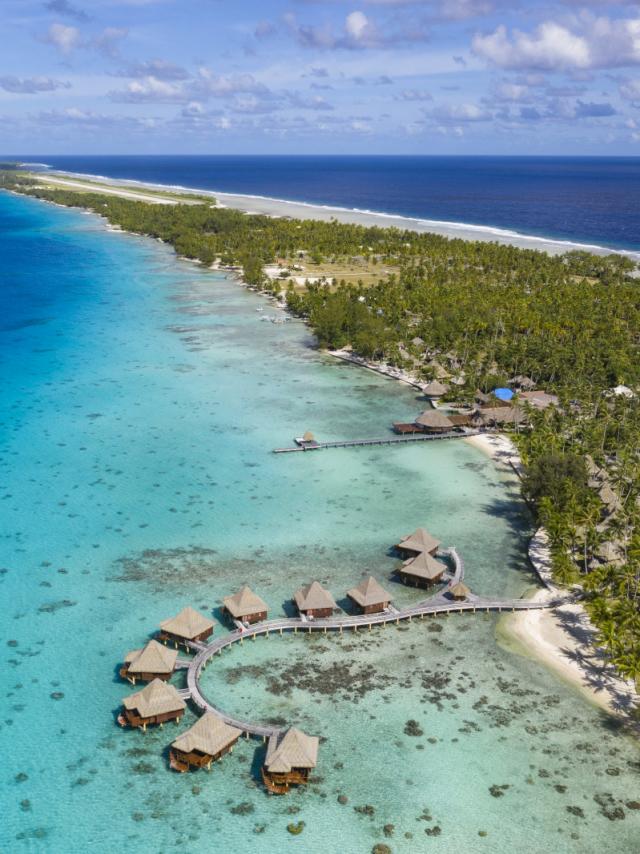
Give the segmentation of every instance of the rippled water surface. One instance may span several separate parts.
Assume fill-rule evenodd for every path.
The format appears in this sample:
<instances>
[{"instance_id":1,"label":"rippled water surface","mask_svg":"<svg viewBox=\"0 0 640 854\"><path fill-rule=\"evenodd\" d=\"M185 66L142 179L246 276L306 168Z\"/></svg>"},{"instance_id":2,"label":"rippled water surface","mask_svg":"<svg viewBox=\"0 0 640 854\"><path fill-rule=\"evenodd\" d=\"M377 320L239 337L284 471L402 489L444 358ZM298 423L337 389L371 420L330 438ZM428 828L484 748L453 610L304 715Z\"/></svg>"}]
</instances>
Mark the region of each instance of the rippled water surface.
<instances>
[{"instance_id":1,"label":"rippled water surface","mask_svg":"<svg viewBox=\"0 0 640 854\"><path fill-rule=\"evenodd\" d=\"M291 721L322 737L317 775L308 790L283 798L268 797L258 784L261 745L245 740L210 773L174 774L167 769L167 747L178 730L173 724L144 734L118 729L114 717L127 688L116 676L124 652L141 645L162 620L188 603L217 616L220 599L247 581L278 615L297 586L317 576L340 598L365 573L373 573L403 605L420 597L389 579L395 563L388 547L421 523L465 556L468 583L479 593L517 597L534 583L524 558L529 522L512 479L463 441L275 456L269 452L309 428L323 438L379 435L420 408L414 391L317 354L303 325L261 322L276 309L221 276L178 261L164 245L108 232L97 218L4 195L0 197L0 355L2 359L0 477L0 567L3 766L0 776L4 809L0 850L46 852L135 850L139 852L253 851L368 852L379 841L396 851L517 852L537 848L571 852L635 851L640 834L637 745L541 666L502 648L495 642L496 618L476 615L437 618L355 635L275 637L241 645L211 663L202 681L206 693L230 711L257 719ZM287 833L288 822L306 822L300 838Z\"/></svg>"}]
</instances>

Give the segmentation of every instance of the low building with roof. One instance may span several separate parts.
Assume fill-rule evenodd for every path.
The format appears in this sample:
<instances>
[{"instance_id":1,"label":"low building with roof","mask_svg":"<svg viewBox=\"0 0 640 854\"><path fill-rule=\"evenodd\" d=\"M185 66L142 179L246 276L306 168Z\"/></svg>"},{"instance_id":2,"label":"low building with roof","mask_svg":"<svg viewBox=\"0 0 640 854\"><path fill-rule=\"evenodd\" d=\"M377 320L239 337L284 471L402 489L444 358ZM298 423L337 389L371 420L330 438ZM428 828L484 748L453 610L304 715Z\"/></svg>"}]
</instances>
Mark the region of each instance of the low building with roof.
<instances>
[{"instance_id":1,"label":"low building with roof","mask_svg":"<svg viewBox=\"0 0 640 854\"><path fill-rule=\"evenodd\" d=\"M232 619L251 624L267 619L267 604L247 585L243 585L239 591L231 596L223 598L223 604L224 610Z\"/></svg>"},{"instance_id":2,"label":"low building with roof","mask_svg":"<svg viewBox=\"0 0 640 854\"><path fill-rule=\"evenodd\" d=\"M423 392L426 398L431 399L438 399L445 395L449 391L449 387L437 380L433 380L423 387Z\"/></svg>"},{"instance_id":3,"label":"low building with roof","mask_svg":"<svg viewBox=\"0 0 640 854\"><path fill-rule=\"evenodd\" d=\"M522 408L515 406L499 406L497 407L486 407L479 410L472 416L472 423L478 423L482 426L489 427L497 427L507 425L519 426L526 422L526 415Z\"/></svg>"},{"instance_id":4,"label":"low building with roof","mask_svg":"<svg viewBox=\"0 0 640 854\"><path fill-rule=\"evenodd\" d=\"M208 711L172 743L169 756L170 767L182 773L186 772L192 767L210 769L212 763L222 758L225 754L233 751L233 747L243 732L238 728L227 724L212 712Z\"/></svg>"},{"instance_id":5,"label":"low building with roof","mask_svg":"<svg viewBox=\"0 0 640 854\"><path fill-rule=\"evenodd\" d=\"M456 601L465 601L469 597L471 590L461 581L459 581L448 590L450 597Z\"/></svg>"},{"instance_id":6,"label":"low building with roof","mask_svg":"<svg viewBox=\"0 0 640 854\"><path fill-rule=\"evenodd\" d=\"M392 598L391 594L386 591L372 575L365 579L357 586L347 591L348 598L352 600L361 612L365 614L379 613L387 609Z\"/></svg>"},{"instance_id":7,"label":"low building with roof","mask_svg":"<svg viewBox=\"0 0 640 854\"><path fill-rule=\"evenodd\" d=\"M550 394L541 389L536 390L519 392L518 401L529 403L528 404L537 409L545 409L551 406L559 406L559 399L556 395Z\"/></svg>"},{"instance_id":8,"label":"low building with roof","mask_svg":"<svg viewBox=\"0 0 640 854\"><path fill-rule=\"evenodd\" d=\"M435 558L428 551L422 552L412 559L404 562L397 570L397 574L404 583L419 587L428 587L441 581L444 574L447 570L445 564Z\"/></svg>"},{"instance_id":9,"label":"low building with roof","mask_svg":"<svg viewBox=\"0 0 640 854\"><path fill-rule=\"evenodd\" d=\"M432 409L423 411L415 420L416 426L420 428L422 432L429 433L442 433L454 430L454 425L448 417L436 409Z\"/></svg>"},{"instance_id":10,"label":"low building with roof","mask_svg":"<svg viewBox=\"0 0 640 854\"><path fill-rule=\"evenodd\" d=\"M414 556L423 552L434 555L441 544L441 542L435 538L425 529L421 527L417 529L412 534L404 536L397 545L396 548L402 553L408 556Z\"/></svg>"},{"instance_id":11,"label":"low building with roof","mask_svg":"<svg viewBox=\"0 0 640 854\"><path fill-rule=\"evenodd\" d=\"M159 679L155 679L142 689L124 698L122 711L118 718L118 723L122 726L130 726L136 728L142 728L145 732L148 725L162 724L172 720L179 722L184 713L186 705L174 686Z\"/></svg>"},{"instance_id":12,"label":"low building with roof","mask_svg":"<svg viewBox=\"0 0 640 854\"><path fill-rule=\"evenodd\" d=\"M292 785L307 785L311 770L317 766L317 760L319 741L317 737L307 735L299 729L292 727L285 731L271 736L268 743L266 755L262 770L262 779L269 792L276 794L285 794Z\"/></svg>"},{"instance_id":13,"label":"low building with roof","mask_svg":"<svg viewBox=\"0 0 640 854\"><path fill-rule=\"evenodd\" d=\"M293 600L299 613L311 618L323 618L330 617L338 607L329 591L324 588L318 581L314 581L300 588L295 592Z\"/></svg>"},{"instance_id":14,"label":"low building with roof","mask_svg":"<svg viewBox=\"0 0 640 854\"><path fill-rule=\"evenodd\" d=\"M179 614L160 623L160 639L164 641L172 641L177 644L187 641L206 641L213 633L214 622L190 607L185 607Z\"/></svg>"},{"instance_id":15,"label":"low building with roof","mask_svg":"<svg viewBox=\"0 0 640 854\"><path fill-rule=\"evenodd\" d=\"M120 677L128 679L134 686L137 680L149 682L157 678L167 681L174 671L178 654L176 649L170 649L154 640L150 640L143 649L133 650L125 656L124 663L119 672Z\"/></svg>"}]
</instances>

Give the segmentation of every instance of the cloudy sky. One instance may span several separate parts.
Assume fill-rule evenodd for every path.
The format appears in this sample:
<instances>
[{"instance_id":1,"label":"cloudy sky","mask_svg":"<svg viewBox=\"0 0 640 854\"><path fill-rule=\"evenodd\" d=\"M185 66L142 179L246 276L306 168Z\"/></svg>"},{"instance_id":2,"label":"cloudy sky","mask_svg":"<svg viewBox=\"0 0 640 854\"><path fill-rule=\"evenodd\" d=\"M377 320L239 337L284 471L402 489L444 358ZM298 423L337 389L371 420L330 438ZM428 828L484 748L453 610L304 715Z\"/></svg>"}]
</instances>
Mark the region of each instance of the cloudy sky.
<instances>
[{"instance_id":1,"label":"cloudy sky","mask_svg":"<svg viewBox=\"0 0 640 854\"><path fill-rule=\"evenodd\" d=\"M583 0L289 0L2 0L2 52L0 56L0 151L4 153L483 153L640 154L640 2Z\"/></svg>"}]
</instances>

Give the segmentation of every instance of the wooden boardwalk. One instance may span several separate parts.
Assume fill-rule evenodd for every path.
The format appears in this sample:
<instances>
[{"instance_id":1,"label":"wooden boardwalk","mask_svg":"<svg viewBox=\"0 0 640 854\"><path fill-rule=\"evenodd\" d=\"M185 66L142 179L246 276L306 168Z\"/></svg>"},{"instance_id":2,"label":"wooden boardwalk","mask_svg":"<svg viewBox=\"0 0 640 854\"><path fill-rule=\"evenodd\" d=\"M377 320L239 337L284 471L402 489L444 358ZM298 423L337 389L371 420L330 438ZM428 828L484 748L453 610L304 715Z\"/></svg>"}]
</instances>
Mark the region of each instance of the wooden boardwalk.
<instances>
[{"instance_id":1,"label":"wooden boardwalk","mask_svg":"<svg viewBox=\"0 0 640 854\"><path fill-rule=\"evenodd\" d=\"M279 727L257 724L228 715L211 702L200 689L200 677L210 660L235 644L262 636L268 637L272 634L307 632L337 632L341 634L346 630L369 631L375 626L411 621L441 614L505 612L546 608L556 605L558 601L504 600L479 597L472 594L464 601L453 601L444 591L413 606L367 615L345 615L323 619L284 618L269 620L248 626L241 631L237 629L205 646L199 643L189 644L196 654L187 671L187 692L193 704L202 711L212 712L227 724L237 727L247 736L251 735L266 738L281 732ZM455 549L442 550L452 558L455 567L451 585L464 578L464 563Z\"/></svg>"},{"instance_id":2,"label":"wooden boardwalk","mask_svg":"<svg viewBox=\"0 0 640 854\"><path fill-rule=\"evenodd\" d=\"M432 441L444 439L463 438L481 433L481 429L468 429L463 432L457 431L452 431L436 434L424 434L420 433L408 435L394 436L387 436L379 438L360 439L326 442L318 442L307 445L274 449L273 453L279 454L283 453L304 452L326 449L381 445L393 445L417 442Z\"/></svg>"}]
</instances>

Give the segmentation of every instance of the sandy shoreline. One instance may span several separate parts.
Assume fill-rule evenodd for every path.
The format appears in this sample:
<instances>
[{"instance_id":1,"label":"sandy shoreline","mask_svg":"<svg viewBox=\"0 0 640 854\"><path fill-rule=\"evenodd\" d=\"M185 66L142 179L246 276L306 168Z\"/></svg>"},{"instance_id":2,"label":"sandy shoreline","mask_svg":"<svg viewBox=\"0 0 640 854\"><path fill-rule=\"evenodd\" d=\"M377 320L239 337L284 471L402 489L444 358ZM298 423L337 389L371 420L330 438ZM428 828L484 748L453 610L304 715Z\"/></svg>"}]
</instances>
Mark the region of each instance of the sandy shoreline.
<instances>
[{"instance_id":1,"label":"sandy shoreline","mask_svg":"<svg viewBox=\"0 0 640 854\"><path fill-rule=\"evenodd\" d=\"M497 639L512 651L541 661L555 672L565 681L578 689L592 702L604 710L627 720L638 698L633 683L620 677L613 666L609 663L597 642L597 632L582 605L569 599L566 603L553 608L527 611L507 615L500 620ZM529 559L546 588L537 591L534 598L543 600L556 597L564 592L554 586L551 571L551 561L546 533L541 528L532 539L529 549ZM498 465L510 467L518 473L522 465L515 446L506 436L485 434L466 439L492 458Z\"/></svg>"},{"instance_id":2,"label":"sandy shoreline","mask_svg":"<svg viewBox=\"0 0 640 854\"><path fill-rule=\"evenodd\" d=\"M110 188L111 193L125 197L130 193L139 195L149 191L186 195L210 196L218 201L220 207L227 207L248 213L323 221L336 220L344 223L405 229L421 233L430 233L453 239L472 241L494 242L526 249L534 249L553 254L560 254L574 250L584 250L597 255L622 254L640 262L640 252L629 250L620 250L598 245L522 234L512 230L487 226L427 219L380 212L354 209L252 195L246 195L169 185L156 184L127 179L115 179L78 173L48 172L33 173L45 181L65 181L81 184L83 180L93 182L86 189L96 192L96 183Z\"/></svg>"}]
</instances>

